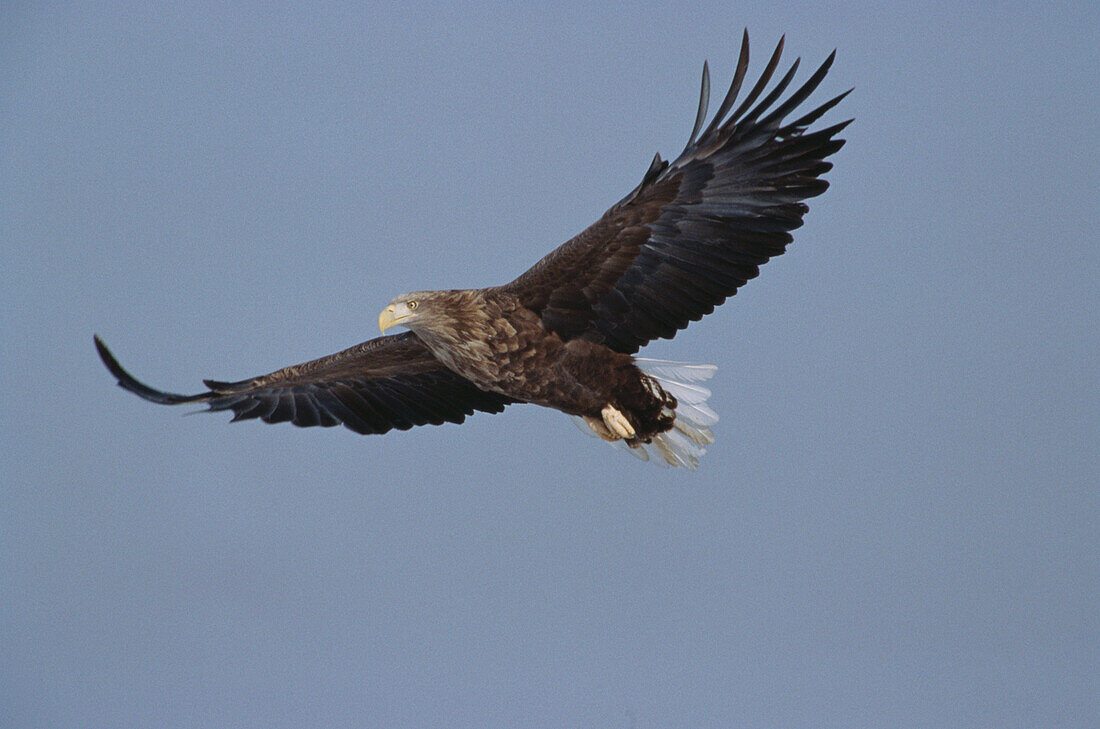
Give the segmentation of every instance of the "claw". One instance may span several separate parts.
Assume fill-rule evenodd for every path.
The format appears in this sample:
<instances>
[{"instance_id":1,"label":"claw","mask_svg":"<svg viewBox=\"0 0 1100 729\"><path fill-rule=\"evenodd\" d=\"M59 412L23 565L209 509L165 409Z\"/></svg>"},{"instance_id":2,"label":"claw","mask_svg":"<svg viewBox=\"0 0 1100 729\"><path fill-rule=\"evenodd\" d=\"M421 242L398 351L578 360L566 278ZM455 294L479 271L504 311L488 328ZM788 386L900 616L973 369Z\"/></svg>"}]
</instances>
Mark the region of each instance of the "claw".
<instances>
[{"instance_id":1,"label":"claw","mask_svg":"<svg viewBox=\"0 0 1100 729\"><path fill-rule=\"evenodd\" d=\"M614 435L616 439L633 439L636 434L635 430L624 415L612 405L609 404L602 409L601 413L603 421L608 431Z\"/></svg>"},{"instance_id":2,"label":"claw","mask_svg":"<svg viewBox=\"0 0 1100 729\"><path fill-rule=\"evenodd\" d=\"M619 437L615 435L611 432L600 418L588 416L584 416L584 421L595 434L602 439L609 442L619 441Z\"/></svg>"}]
</instances>

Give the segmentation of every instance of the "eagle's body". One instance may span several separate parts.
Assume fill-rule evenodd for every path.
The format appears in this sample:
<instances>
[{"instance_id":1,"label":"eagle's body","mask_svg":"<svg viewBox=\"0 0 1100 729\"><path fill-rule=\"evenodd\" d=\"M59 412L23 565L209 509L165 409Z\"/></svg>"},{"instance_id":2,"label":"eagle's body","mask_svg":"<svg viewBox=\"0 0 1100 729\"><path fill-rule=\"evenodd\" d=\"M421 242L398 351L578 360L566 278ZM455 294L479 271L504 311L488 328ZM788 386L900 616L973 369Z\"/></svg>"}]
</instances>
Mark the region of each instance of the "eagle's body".
<instances>
[{"instance_id":1,"label":"eagle's body","mask_svg":"<svg viewBox=\"0 0 1100 729\"><path fill-rule=\"evenodd\" d=\"M417 335L440 362L481 389L503 395L509 399L549 407L576 416L602 419L602 411L609 405L625 415L637 433L634 439L644 442L671 428L676 400L636 366L633 357L584 339L565 340L545 327L538 316L514 294L500 289L478 289L407 294L419 304L419 317L430 311L431 319L403 322Z\"/></svg>"},{"instance_id":2,"label":"eagle's body","mask_svg":"<svg viewBox=\"0 0 1100 729\"><path fill-rule=\"evenodd\" d=\"M733 83L714 117L704 130L710 85L706 65L696 123L684 151L669 164L656 155L640 185L589 228L549 254L510 284L485 289L417 292L396 297L379 317L379 327L406 326L410 332L377 338L330 356L236 383L206 381L209 392L180 396L147 387L125 372L97 336L96 343L103 361L124 388L157 403L204 402L212 410L233 410L235 420L255 418L304 426L342 424L358 433L378 433L430 423L461 422L474 411L499 412L509 403L526 402L556 409L580 419L595 434L646 458L649 445L668 464L692 467L713 437L710 427L718 418L705 402L710 392L697 383L713 375L714 367L637 359L637 349L656 338L667 338L712 310L759 272L759 266L784 252L808 207L802 201L827 189L821 176L833 166L824 160L844 144L836 136L848 122L811 132L808 128L847 94L841 94L792 122L785 118L816 89L833 61L831 57L799 88L781 101L799 62L760 100L776 68L783 45L781 40L760 79L733 111L748 65L748 38L746 33Z\"/></svg>"}]
</instances>

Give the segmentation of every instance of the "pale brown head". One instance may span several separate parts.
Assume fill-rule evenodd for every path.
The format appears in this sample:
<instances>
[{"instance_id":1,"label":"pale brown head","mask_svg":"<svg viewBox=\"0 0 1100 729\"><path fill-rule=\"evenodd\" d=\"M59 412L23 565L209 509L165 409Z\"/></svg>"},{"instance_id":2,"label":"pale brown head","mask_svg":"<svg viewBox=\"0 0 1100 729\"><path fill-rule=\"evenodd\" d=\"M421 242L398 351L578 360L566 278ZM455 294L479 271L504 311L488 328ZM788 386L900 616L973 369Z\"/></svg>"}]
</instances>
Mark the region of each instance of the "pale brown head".
<instances>
[{"instance_id":1,"label":"pale brown head","mask_svg":"<svg viewBox=\"0 0 1100 729\"><path fill-rule=\"evenodd\" d=\"M433 323L441 323L440 310L445 305L440 294L444 292L423 291L406 293L394 298L386 308L380 313L378 321L380 329L383 333L392 326L401 325L415 330L422 327L432 327Z\"/></svg>"},{"instance_id":2,"label":"pale brown head","mask_svg":"<svg viewBox=\"0 0 1100 729\"><path fill-rule=\"evenodd\" d=\"M413 291L394 298L379 316L379 326L383 333L392 326L399 325L404 326L420 334L438 333L454 330L464 331L473 322L478 320L481 300L476 290Z\"/></svg>"}]
</instances>

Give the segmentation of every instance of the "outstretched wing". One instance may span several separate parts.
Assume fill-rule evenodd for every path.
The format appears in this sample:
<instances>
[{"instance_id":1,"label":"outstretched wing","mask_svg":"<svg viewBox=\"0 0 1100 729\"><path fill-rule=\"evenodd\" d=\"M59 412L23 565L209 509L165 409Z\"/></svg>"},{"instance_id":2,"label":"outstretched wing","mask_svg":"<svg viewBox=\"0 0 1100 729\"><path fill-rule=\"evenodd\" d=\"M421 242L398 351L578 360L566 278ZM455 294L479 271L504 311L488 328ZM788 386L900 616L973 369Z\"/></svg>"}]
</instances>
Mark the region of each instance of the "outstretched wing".
<instances>
[{"instance_id":1,"label":"outstretched wing","mask_svg":"<svg viewBox=\"0 0 1100 729\"><path fill-rule=\"evenodd\" d=\"M442 365L413 332L407 333L373 339L332 355L250 379L232 383L204 380L210 391L194 395L181 395L160 391L144 385L124 370L97 335L94 340L101 359L123 388L147 400L162 404L205 403L211 411L232 410L234 421L257 418L269 423L290 422L299 427L344 425L355 432L365 434L384 433L394 428L403 430L426 424L459 423L476 411L497 413L514 400L482 390Z\"/></svg>"},{"instance_id":2,"label":"outstretched wing","mask_svg":"<svg viewBox=\"0 0 1100 729\"><path fill-rule=\"evenodd\" d=\"M581 338L602 343L620 352L633 353L652 339L670 336L711 311L759 272L759 266L783 252L808 208L802 201L822 193L829 185L820 177L833 166L825 160L845 143L835 137L849 121L809 133L808 128L847 94L841 94L792 122L785 120L819 85L833 62L835 51L802 86L780 102L798 67L798 60L758 104L777 67L784 43L781 39L759 81L731 114L748 66L748 36L745 32L734 80L717 113L704 130L709 94L709 73L704 63L701 97L695 124L686 148L670 165L657 155L639 186L589 228L554 251L503 289L539 314L544 325L566 339Z\"/></svg>"}]
</instances>

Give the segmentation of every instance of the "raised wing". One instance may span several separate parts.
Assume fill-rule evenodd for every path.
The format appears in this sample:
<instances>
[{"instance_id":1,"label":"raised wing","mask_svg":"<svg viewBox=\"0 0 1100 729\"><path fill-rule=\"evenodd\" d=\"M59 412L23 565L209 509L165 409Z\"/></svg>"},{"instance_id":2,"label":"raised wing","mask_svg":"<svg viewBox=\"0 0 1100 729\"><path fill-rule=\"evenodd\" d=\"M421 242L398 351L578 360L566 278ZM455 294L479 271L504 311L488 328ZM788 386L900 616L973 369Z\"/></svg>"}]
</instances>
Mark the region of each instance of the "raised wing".
<instances>
[{"instance_id":1,"label":"raised wing","mask_svg":"<svg viewBox=\"0 0 1100 729\"><path fill-rule=\"evenodd\" d=\"M97 335L94 340L101 359L118 381L119 386L147 400L162 404L205 403L211 411L232 410L234 421L258 418L268 423L289 422L301 427L344 425L357 433L374 434L426 424L459 423L478 410L497 414L512 400L497 394L483 391L442 365L414 333L406 333L373 339L332 355L250 379L232 383L204 380L210 391L194 395L181 395L156 390L136 380L121 366Z\"/></svg>"},{"instance_id":2,"label":"raised wing","mask_svg":"<svg viewBox=\"0 0 1100 729\"><path fill-rule=\"evenodd\" d=\"M802 86L780 102L798 67L798 59L764 98L757 103L776 70L784 44L781 39L759 81L731 114L748 67L749 46L746 32L733 82L717 113L704 130L709 96L709 71L704 63L701 97L695 125L685 149L670 165L657 155L639 186L590 227L554 251L503 289L540 314L543 324L566 339L581 338L602 343L618 351L632 354L654 338L667 338L708 313L759 272L759 266L784 252L808 207L801 201L822 193L829 185L820 177L833 166L824 159L842 147L844 140L834 138L851 120L810 133L807 128L848 94L841 94L794 121L784 121L819 85L833 62L835 51Z\"/></svg>"}]
</instances>

